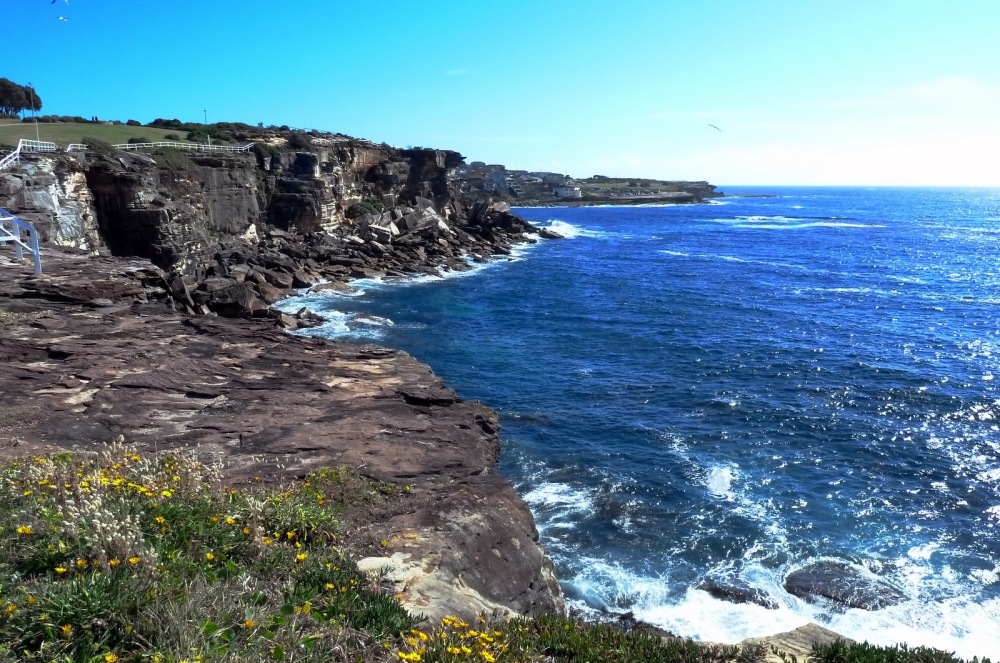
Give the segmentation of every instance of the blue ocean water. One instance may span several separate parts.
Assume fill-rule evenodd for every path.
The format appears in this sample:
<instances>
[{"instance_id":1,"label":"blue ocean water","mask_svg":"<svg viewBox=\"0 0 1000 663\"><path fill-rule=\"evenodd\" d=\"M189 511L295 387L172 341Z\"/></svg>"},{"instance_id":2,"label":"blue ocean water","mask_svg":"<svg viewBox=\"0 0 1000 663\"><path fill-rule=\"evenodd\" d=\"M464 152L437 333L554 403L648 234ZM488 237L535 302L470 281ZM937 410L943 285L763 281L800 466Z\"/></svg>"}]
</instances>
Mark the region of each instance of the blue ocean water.
<instances>
[{"instance_id":1,"label":"blue ocean water","mask_svg":"<svg viewBox=\"0 0 1000 663\"><path fill-rule=\"evenodd\" d=\"M479 399L501 412L504 448L501 468L529 503L572 605L582 611L626 611L676 633L706 640L733 642L818 621L846 635L884 644L903 642L941 647L967 656L1000 654L1000 190L770 188L726 190L730 194L774 193L776 197L729 197L709 204L685 206L522 209L523 217L568 236L523 248L513 258L443 279L425 278L403 283L359 282L354 297L325 293L286 301L288 309L306 305L331 315L331 323L309 333L341 338L367 339L406 350L427 363L464 397ZM783 591L787 573L817 560L838 560L893 583L909 597L903 604L872 612L805 603ZM733 577L768 593L779 609L727 603L695 588L706 577Z\"/></svg>"}]
</instances>

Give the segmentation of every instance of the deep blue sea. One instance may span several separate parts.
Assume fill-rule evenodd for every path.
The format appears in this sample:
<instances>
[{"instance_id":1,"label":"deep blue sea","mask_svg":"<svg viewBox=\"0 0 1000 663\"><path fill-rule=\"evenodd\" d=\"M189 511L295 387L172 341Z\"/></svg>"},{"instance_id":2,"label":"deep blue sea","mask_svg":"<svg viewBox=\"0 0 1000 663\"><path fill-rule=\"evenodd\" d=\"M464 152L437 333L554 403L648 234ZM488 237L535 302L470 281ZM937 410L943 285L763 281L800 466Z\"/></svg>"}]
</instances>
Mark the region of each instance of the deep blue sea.
<instances>
[{"instance_id":1,"label":"deep blue sea","mask_svg":"<svg viewBox=\"0 0 1000 663\"><path fill-rule=\"evenodd\" d=\"M404 282L359 281L354 297L327 293L288 300L287 309L307 305L332 317L313 334L377 342L406 350L428 364L464 397L480 399L502 415L502 469L529 503L572 606L585 611L626 611L678 634L729 643L818 621L845 635L887 644L899 642L936 646L967 656L1000 653L1000 190L728 188L729 194L768 193L777 197L731 197L700 205L653 207L537 208L518 211L527 219L567 235L564 241L544 241L471 272ZM873 612L808 604L783 591L785 574L817 560L839 560L896 585L910 598L901 605ZM781 607L730 604L695 588L704 577L734 577L767 592Z\"/></svg>"}]
</instances>

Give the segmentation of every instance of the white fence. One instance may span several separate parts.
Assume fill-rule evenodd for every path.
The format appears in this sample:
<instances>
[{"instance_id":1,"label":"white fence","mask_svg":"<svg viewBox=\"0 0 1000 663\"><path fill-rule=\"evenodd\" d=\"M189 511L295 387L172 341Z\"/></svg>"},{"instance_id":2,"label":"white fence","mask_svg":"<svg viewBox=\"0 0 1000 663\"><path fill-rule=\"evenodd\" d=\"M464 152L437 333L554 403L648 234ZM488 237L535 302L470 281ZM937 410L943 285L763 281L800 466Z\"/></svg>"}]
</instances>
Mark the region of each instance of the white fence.
<instances>
[{"instance_id":1,"label":"white fence","mask_svg":"<svg viewBox=\"0 0 1000 663\"><path fill-rule=\"evenodd\" d=\"M243 153L253 151L254 144L250 144L240 147L189 143L175 142L153 142L151 143L136 143L118 144L111 146L119 150L135 151L143 149L157 148L162 147L191 151L216 151L236 153Z\"/></svg>"},{"instance_id":2,"label":"white fence","mask_svg":"<svg viewBox=\"0 0 1000 663\"><path fill-rule=\"evenodd\" d=\"M14 245L17 261L22 261L24 251L28 252L33 258L35 274L42 274L42 267L40 254L38 233L32 226L16 218L12 213L0 208L0 244L9 243ZM23 238L22 233L27 233L27 243ZM6 226L7 221L11 222L10 230Z\"/></svg>"},{"instance_id":3,"label":"white fence","mask_svg":"<svg viewBox=\"0 0 1000 663\"><path fill-rule=\"evenodd\" d=\"M59 148L55 143L49 142L21 139L15 151L8 155L0 159L0 170L19 163L21 152L56 152Z\"/></svg>"}]
</instances>

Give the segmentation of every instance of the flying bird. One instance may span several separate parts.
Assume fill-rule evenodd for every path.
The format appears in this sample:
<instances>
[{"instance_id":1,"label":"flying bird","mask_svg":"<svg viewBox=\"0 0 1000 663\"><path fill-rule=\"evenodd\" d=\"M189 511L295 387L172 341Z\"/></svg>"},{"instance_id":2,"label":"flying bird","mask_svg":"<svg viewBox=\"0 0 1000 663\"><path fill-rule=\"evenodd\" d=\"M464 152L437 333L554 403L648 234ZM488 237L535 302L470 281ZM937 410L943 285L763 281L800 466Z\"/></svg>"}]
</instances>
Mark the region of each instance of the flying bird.
<instances>
[{"instance_id":1,"label":"flying bird","mask_svg":"<svg viewBox=\"0 0 1000 663\"><path fill-rule=\"evenodd\" d=\"M713 124L709 124L707 125L721 132L722 130L718 127Z\"/></svg>"}]
</instances>

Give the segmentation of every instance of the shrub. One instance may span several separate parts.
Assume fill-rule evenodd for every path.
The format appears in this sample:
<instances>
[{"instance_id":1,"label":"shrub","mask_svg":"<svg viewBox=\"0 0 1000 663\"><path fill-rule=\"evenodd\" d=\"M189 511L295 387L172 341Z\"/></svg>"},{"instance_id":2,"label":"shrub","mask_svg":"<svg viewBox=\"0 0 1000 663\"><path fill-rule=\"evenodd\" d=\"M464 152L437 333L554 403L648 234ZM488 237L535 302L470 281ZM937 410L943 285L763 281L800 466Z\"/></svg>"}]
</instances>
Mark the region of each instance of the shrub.
<instances>
[{"instance_id":1,"label":"shrub","mask_svg":"<svg viewBox=\"0 0 1000 663\"><path fill-rule=\"evenodd\" d=\"M179 136L179 135L173 133L169 133L164 136L164 140L171 141L175 141L179 142L181 140Z\"/></svg>"},{"instance_id":2,"label":"shrub","mask_svg":"<svg viewBox=\"0 0 1000 663\"><path fill-rule=\"evenodd\" d=\"M270 157L276 156L282 152L278 147L264 142L254 142L254 151L257 156L262 159Z\"/></svg>"},{"instance_id":3,"label":"shrub","mask_svg":"<svg viewBox=\"0 0 1000 663\"><path fill-rule=\"evenodd\" d=\"M153 141L147 137L132 137L127 140L127 144L133 144L152 143Z\"/></svg>"},{"instance_id":4,"label":"shrub","mask_svg":"<svg viewBox=\"0 0 1000 663\"><path fill-rule=\"evenodd\" d=\"M129 119L126 123L127 126L142 126L141 122L135 120Z\"/></svg>"},{"instance_id":5,"label":"shrub","mask_svg":"<svg viewBox=\"0 0 1000 663\"><path fill-rule=\"evenodd\" d=\"M144 456L118 442L96 457L76 457L66 454L6 464L0 469L0 532L7 544L0 548L0 658L75 661L281 660L287 650L295 661L388 659L390 643L374 652L379 640L395 639L417 623L392 596L379 589L377 579L361 573L338 545L341 535L335 509L344 487L382 488L346 470L321 470L292 485L236 491L220 484L220 469L189 454Z\"/></svg>"},{"instance_id":6,"label":"shrub","mask_svg":"<svg viewBox=\"0 0 1000 663\"><path fill-rule=\"evenodd\" d=\"M384 205L378 199L368 199L360 203L356 203L350 206L346 212L346 216L351 219L355 219L367 214L380 214L384 209Z\"/></svg>"},{"instance_id":7,"label":"shrub","mask_svg":"<svg viewBox=\"0 0 1000 663\"><path fill-rule=\"evenodd\" d=\"M81 141L87 145L89 150L101 154L108 156L112 155L115 151L112 145L106 141L97 138L84 136Z\"/></svg>"},{"instance_id":8,"label":"shrub","mask_svg":"<svg viewBox=\"0 0 1000 663\"><path fill-rule=\"evenodd\" d=\"M168 170L176 171L190 169L195 165L184 151L173 148L158 148L150 152L157 164L157 165Z\"/></svg>"},{"instance_id":9,"label":"shrub","mask_svg":"<svg viewBox=\"0 0 1000 663\"><path fill-rule=\"evenodd\" d=\"M295 132L288 139L288 146L293 149L298 150L312 150L314 147L309 136L307 134Z\"/></svg>"},{"instance_id":10,"label":"shrub","mask_svg":"<svg viewBox=\"0 0 1000 663\"><path fill-rule=\"evenodd\" d=\"M816 645L809 660L813 663L963 663L962 659L942 651L923 647L911 649L904 645L893 647L878 647L864 643L845 644L842 640L829 645ZM972 663L990 663L990 659L975 658Z\"/></svg>"}]
</instances>

